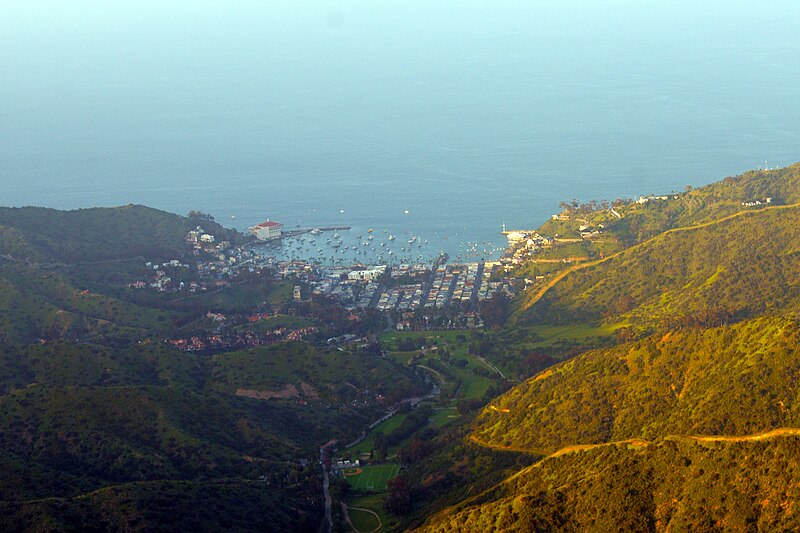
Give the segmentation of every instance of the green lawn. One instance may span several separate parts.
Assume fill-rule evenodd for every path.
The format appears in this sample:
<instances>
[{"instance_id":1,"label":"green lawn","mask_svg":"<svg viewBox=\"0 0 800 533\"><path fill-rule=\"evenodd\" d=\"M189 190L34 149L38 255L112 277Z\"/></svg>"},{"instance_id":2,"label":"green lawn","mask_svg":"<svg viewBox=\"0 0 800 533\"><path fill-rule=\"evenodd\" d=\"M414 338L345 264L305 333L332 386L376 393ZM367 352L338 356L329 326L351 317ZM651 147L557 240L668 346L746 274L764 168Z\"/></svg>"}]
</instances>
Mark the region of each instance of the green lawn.
<instances>
[{"instance_id":1,"label":"green lawn","mask_svg":"<svg viewBox=\"0 0 800 533\"><path fill-rule=\"evenodd\" d=\"M434 415L430 418L429 426L436 428L438 428L460 417L460 415L455 407L446 407L442 408L434 409Z\"/></svg>"},{"instance_id":2,"label":"green lawn","mask_svg":"<svg viewBox=\"0 0 800 533\"><path fill-rule=\"evenodd\" d=\"M370 513L359 510L350 507L348 511L353 526L359 531L363 533L374 531L381 525L376 517Z\"/></svg>"},{"instance_id":3,"label":"green lawn","mask_svg":"<svg viewBox=\"0 0 800 533\"><path fill-rule=\"evenodd\" d=\"M409 361L416 355L418 354L418 351L392 351L388 353L393 359L399 363L404 365L408 365Z\"/></svg>"},{"instance_id":4,"label":"green lawn","mask_svg":"<svg viewBox=\"0 0 800 533\"><path fill-rule=\"evenodd\" d=\"M439 344L462 344L457 338L460 334L467 338L464 345L469 343L471 332L470 330L444 330L440 331L432 330L433 331L402 332L398 331L386 332L380 336L380 342L389 348L396 350L398 341L403 339L423 337L427 339L433 339Z\"/></svg>"},{"instance_id":5,"label":"green lawn","mask_svg":"<svg viewBox=\"0 0 800 533\"><path fill-rule=\"evenodd\" d=\"M292 300L293 284L290 282L280 282L274 283L263 280L255 280L236 283L220 290L212 289L205 293L200 293L180 298L181 301L190 302L200 302L208 308L224 312L234 312L259 306L263 302L268 302L273 306L278 306Z\"/></svg>"},{"instance_id":6,"label":"green lawn","mask_svg":"<svg viewBox=\"0 0 800 533\"><path fill-rule=\"evenodd\" d=\"M402 413L392 417L378 425L377 427L370 431L366 439L357 445L353 447L352 451L354 454L367 453L373 450L375 446L374 440L374 436L377 432L381 432L385 435L387 435L400 426L408 414Z\"/></svg>"},{"instance_id":7,"label":"green lawn","mask_svg":"<svg viewBox=\"0 0 800 533\"><path fill-rule=\"evenodd\" d=\"M463 359L467 361L467 367L460 368L452 364L448 365L448 371L463 382L457 397L469 399L479 399L483 397L489 387L494 383L493 379L478 375L473 372L471 368L480 367L491 370L474 356L468 353L468 347L472 339L472 332L468 330L446 330L442 331L400 332L386 332L380 338L382 344L388 348L392 357L399 362L406 364L418 351L403 352L396 351L399 341L409 338L415 339L421 337L433 342L441 349L446 349L454 359ZM438 359L437 352L432 351L425 354L420 364L425 365L424 360L429 357ZM443 388L450 386L450 384L446 384Z\"/></svg>"},{"instance_id":8,"label":"green lawn","mask_svg":"<svg viewBox=\"0 0 800 533\"><path fill-rule=\"evenodd\" d=\"M376 491L385 491L389 480L397 476L400 469L399 464L387 464L361 467L363 471L359 474L344 477L352 487L357 490Z\"/></svg>"},{"instance_id":9,"label":"green lawn","mask_svg":"<svg viewBox=\"0 0 800 533\"><path fill-rule=\"evenodd\" d=\"M388 531L395 530L398 519L386 511L383 504L384 494L368 494L362 496L352 497L347 500L348 506L364 508L374 511L380 518L383 525L381 531Z\"/></svg>"},{"instance_id":10,"label":"green lawn","mask_svg":"<svg viewBox=\"0 0 800 533\"><path fill-rule=\"evenodd\" d=\"M266 300L273 306L277 306L292 300L294 283L284 281L282 282L275 283Z\"/></svg>"},{"instance_id":11,"label":"green lawn","mask_svg":"<svg viewBox=\"0 0 800 533\"><path fill-rule=\"evenodd\" d=\"M463 384L459 392L458 397L468 399L479 399L483 397L489 387L495 383L493 379L478 375L473 372L471 368L478 367L488 368L474 356L467 354L465 349L465 353L459 355L459 357L468 361L468 365L463 368L452 366L451 371L462 380ZM493 374L495 372L490 370Z\"/></svg>"}]
</instances>

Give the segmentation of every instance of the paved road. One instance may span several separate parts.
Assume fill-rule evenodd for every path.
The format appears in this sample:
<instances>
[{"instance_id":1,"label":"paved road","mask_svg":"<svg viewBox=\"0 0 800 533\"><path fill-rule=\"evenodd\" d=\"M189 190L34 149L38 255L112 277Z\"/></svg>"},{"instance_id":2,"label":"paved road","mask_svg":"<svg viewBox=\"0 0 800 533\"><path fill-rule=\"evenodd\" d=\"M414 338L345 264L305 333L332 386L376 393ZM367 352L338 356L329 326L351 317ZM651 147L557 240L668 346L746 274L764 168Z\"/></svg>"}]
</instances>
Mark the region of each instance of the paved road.
<instances>
[{"instance_id":1,"label":"paved road","mask_svg":"<svg viewBox=\"0 0 800 533\"><path fill-rule=\"evenodd\" d=\"M324 462L324 447L320 447L320 464L323 470L323 490L325 502L325 515L328 526L328 533L332 533L332 500L330 495L329 486L330 481L329 478L329 473Z\"/></svg>"}]
</instances>

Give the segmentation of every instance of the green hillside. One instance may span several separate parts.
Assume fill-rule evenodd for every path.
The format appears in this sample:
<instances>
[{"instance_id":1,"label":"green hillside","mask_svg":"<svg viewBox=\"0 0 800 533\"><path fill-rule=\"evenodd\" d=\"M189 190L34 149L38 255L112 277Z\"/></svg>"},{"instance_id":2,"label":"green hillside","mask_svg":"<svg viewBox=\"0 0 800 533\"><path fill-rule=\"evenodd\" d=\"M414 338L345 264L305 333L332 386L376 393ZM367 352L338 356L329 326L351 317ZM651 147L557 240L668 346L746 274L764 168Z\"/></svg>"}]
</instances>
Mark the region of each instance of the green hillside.
<instances>
[{"instance_id":1,"label":"green hillside","mask_svg":"<svg viewBox=\"0 0 800 533\"><path fill-rule=\"evenodd\" d=\"M468 441L478 448L547 458L516 473L490 491L471 496L429 518L424 531L628 531L797 530L800 447L800 421L797 355L800 331L795 313L800 300L796 273L800 268L800 208L793 205L800 202L800 164L775 171L754 171L678 195L616 206L621 218L587 208L566 220L547 223L569 237L571 224L604 225L607 240L628 244L627 250L601 258L602 251L586 255L597 259L564 266L540 280L518 299L515 321L495 336L515 343L495 351L535 349L540 336L526 342L525 335L550 329L604 328L615 333L617 345L589 351L547 369L493 400L475 419ZM758 206L742 206L742 202L762 201Z\"/></svg>"},{"instance_id":2,"label":"green hillside","mask_svg":"<svg viewBox=\"0 0 800 533\"><path fill-rule=\"evenodd\" d=\"M241 241L243 237L235 231L228 230L209 220L198 221L139 205L130 205L113 208L94 208L65 211L38 207L0 208L0 255L9 255L17 260L42 262L80 263L126 259L139 256L161 259L185 257L187 253L184 244L185 234L199 224L219 240Z\"/></svg>"},{"instance_id":3,"label":"green hillside","mask_svg":"<svg viewBox=\"0 0 800 533\"><path fill-rule=\"evenodd\" d=\"M685 329L602 350L592 351L544 371L497 398L478 417L472 437L491 445L533 449L548 453L567 445L597 443L637 438L648 440L673 434L713 434L740 435L764 431L778 427L800 427L800 373L797 366L797 348L800 341L800 327L793 318L761 318L729 326L710 329Z\"/></svg>"},{"instance_id":4,"label":"green hillside","mask_svg":"<svg viewBox=\"0 0 800 533\"><path fill-rule=\"evenodd\" d=\"M78 287L65 275L55 271L17 265L0 266L0 335L13 342L32 342L40 339L113 337L122 338L136 338L155 333L159 335L171 327L176 314L158 309L144 307L99 293L88 293Z\"/></svg>"},{"instance_id":5,"label":"green hillside","mask_svg":"<svg viewBox=\"0 0 800 533\"><path fill-rule=\"evenodd\" d=\"M702 443L678 438L664 440L644 447L606 446L547 459L526 469L478 497L433 516L421 530L434 532L538 531L797 531L800 523L800 437L772 437L759 441Z\"/></svg>"},{"instance_id":6,"label":"green hillside","mask_svg":"<svg viewBox=\"0 0 800 533\"><path fill-rule=\"evenodd\" d=\"M42 208L0 208L0 341L24 343L65 338L124 344L152 335L163 335L174 328L186 313L159 309L170 302L158 295L134 293L125 289L132 280L146 279L153 274L144 262L178 259L193 263L195 259L185 240L188 231L200 225L219 240L241 243L246 238L209 220L191 219L142 206L130 205L116 208L98 208L64 211ZM187 302L188 312L203 314L201 307ZM217 294L217 300L222 300L227 294ZM251 299L258 299L261 294L251 294Z\"/></svg>"},{"instance_id":7,"label":"green hillside","mask_svg":"<svg viewBox=\"0 0 800 533\"><path fill-rule=\"evenodd\" d=\"M519 319L526 323L593 323L626 324L643 331L692 325L710 325L795 307L800 301L800 285L795 274L800 266L800 207L776 207L741 214L715 223L668 232L602 261L578 267L566 275L539 299L536 289L530 289L520 300Z\"/></svg>"},{"instance_id":8,"label":"green hillside","mask_svg":"<svg viewBox=\"0 0 800 533\"><path fill-rule=\"evenodd\" d=\"M380 357L334 350L324 351L305 343L294 342L283 344L215 355L211 360L208 386L215 390L231 394L244 390L251 394L279 392L290 386L289 396L338 402L352 400L375 402L373 398L379 394L384 396L386 405L390 405L405 397L422 396L430 389L408 369ZM291 393L292 386L297 393Z\"/></svg>"},{"instance_id":9,"label":"green hillside","mask_svg":"<svg viewBox=\"0 0 800 533\"><path fill-rule=\"evenodd\" d=\"M679 194L677 199L669 195L667 200L653 200L643 204L629 204L619 210L623 219L609 218L610 230L628 242L638 242L672 228L684 227L719 219L741 211L754 209L741 204L758 200L763 201L770 197L772 205L784 205L800 203L800 163L771 171L754 170Z\"/></svg>"},{"instance_id":10,"label":"green hillside","mask_svg":"<svg viewBox=\"0 0 800 533\"><path fill-rule=\"evenodd\" d=\"M738 212L759 209L769 205L786 205L800 203L800 162L788 167L772 170L754 170L700 187L683 192L648 196L641 200L617 200L613 204L619 217L610 212L611 205L594 202L582 205L575 202L563 212L565 220L549 219L539 229L542 235L559 235L564 238L576 238L580 236L580 224L597 228L602 224L603 234L597 239L575 243L564 248L584 252L593 250L603 252L603 246L591 246L595 240L600 243L618 242L624 245L633 245L670 229L689 226L720 219ZM743 204L760 201L762 205L748 206ZM551 257L559 257L558 253L545 253ZM583 255L587 253L573 253L560 256Z\"/></svg>"}]
</instances>

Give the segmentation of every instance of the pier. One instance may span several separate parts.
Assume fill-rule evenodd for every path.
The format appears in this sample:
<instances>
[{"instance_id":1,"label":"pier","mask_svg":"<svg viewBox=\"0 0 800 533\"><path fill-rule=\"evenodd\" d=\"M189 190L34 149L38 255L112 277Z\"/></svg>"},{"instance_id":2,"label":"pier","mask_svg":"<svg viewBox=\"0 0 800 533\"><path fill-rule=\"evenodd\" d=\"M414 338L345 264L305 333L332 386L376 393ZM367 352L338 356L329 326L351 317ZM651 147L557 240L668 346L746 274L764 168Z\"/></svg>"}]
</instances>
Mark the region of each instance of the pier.
<instances>
[{"instance_id":1,"label":"pier","mask_svg":"<svg viewBox=\"0 0 800 533\"><path fill-rule=\"evenodd\" d=\"M346 231L351 229L351 226L321 226L319 227L299 228L291 230L283 231L279 238L289 238L294 237L308 233L315 229L319 230L320 232L333 231Z\"/></svg>"}]
</instances>

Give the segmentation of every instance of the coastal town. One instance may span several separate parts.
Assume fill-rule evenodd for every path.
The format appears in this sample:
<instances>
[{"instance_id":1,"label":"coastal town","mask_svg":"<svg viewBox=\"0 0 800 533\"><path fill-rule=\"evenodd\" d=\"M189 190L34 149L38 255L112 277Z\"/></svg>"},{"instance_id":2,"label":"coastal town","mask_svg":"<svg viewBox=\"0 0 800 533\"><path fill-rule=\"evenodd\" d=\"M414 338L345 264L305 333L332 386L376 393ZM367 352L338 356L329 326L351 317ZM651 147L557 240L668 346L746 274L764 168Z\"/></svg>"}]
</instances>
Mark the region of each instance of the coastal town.
<instances>
[{"instance_id":1,"label":"coastal town","mask_svg":"<svg viewBox=\"0 0 800 533\"><path fill-rule=\"evenodd\" d=\"M386 264L327 264L311 259L280 260L264 253L255 243L288 237L279 222L267 221L250 229L256 240L237 245L217 239L200 225L187 233L185 241L195 260L178 258L160 262L149 261L144 264L148 276L128 282L128 290L156 292L177 300L216 292L246 280L262 280L267 283L285 285L292 290L283 307L295 305L292 310L267 304L251 309L249 315L209 312L196 334L185 337L165 339L168 344L185 351L210 352L314 338L325 342L318 327L300 322L291 324L271 323L270 318L287 312L298 313L296 306L305 302L320 301L337 306L355 322L368 313L378 313L385 318L387 327L398 330L480 328L485 325L480 312L482 303L493 298L510 299L524 287L524 281L502 276L504 260L449 264L447 255L443 253L429 262ZM307 233L346 231L341 227L324 229L310 228ZM333 344L346 337L341 334Z\"/></svg>"},{"instance_id":2,"label":"coastal town","mask_svg":"<svg viewBox=\"0 0 800 533\"><path fill-rule=\"evenodd\" d=\"M250 236L235 243L217 238L200 223L184 237L191 259L184 257L158 262L144 262L146 276L128 282L128 290L157 292L177 301L205 294L212 294L242 283L262 282L270 286L283 286L287 292L280 303L263 302L236 313L209 312L194 335L164 341L185 351L211 352L306 339L336 345L355 341L354 328L319 328L316 316L307 315L314 306L332 307L353 326L370 317L380 316L382 328L403 331L478 329L486 326L487 313L496 312L527 287L541 283L568 265L616 251L618 235L607 233L607 227L639 207L674 200L674 196L647 196L608 205L574 205L555 215L538 230L501 228L506 245L498 258L451 262L444 251L431 258L418 255L416 262L392 253L393 248L406 252L424 244L418 235L398 244L394 235L370 231L354 238L362 246L345 246L343 234L351 229L346 226L299 227L285 231L282 223L269 219L250 228ZM361 261L362 247L387 251L376 256L381 262ZM278 257L274 243L298 252L298 257ZM772 203L770 197L743 204L747 207ZM335 257L345 247L355 253L349 257ZM287 322L275 318L287 315L298 319Z\"/></svg>"}]
</instances>

